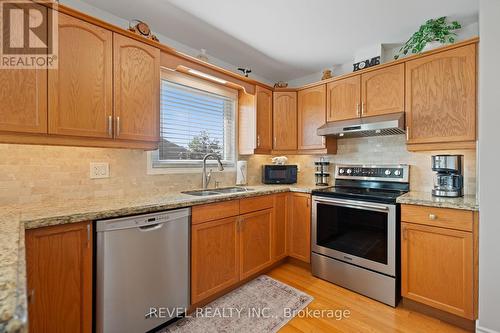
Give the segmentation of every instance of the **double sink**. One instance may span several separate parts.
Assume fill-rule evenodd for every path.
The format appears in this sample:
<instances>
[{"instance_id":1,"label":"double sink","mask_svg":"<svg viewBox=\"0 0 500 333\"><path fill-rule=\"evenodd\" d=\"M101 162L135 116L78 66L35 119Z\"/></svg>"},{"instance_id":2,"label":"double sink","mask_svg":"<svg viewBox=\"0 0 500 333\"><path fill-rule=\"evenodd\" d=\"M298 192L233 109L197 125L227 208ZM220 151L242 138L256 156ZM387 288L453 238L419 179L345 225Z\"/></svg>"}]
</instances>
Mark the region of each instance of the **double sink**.
<instances>
[{"instance_id":1,"label":"double sink","mask_svg":"<svg viewBox=\"0 0 500 333\"><path fill-rule=\"evenodd\" d=\"M202 190L186 191L180 193L196 196L208 196L224 194L247 192L252 191L253 190L248 188L242 187L229 187L225 188L221 188L213 189Z\"/></svg>"}]
</instances>

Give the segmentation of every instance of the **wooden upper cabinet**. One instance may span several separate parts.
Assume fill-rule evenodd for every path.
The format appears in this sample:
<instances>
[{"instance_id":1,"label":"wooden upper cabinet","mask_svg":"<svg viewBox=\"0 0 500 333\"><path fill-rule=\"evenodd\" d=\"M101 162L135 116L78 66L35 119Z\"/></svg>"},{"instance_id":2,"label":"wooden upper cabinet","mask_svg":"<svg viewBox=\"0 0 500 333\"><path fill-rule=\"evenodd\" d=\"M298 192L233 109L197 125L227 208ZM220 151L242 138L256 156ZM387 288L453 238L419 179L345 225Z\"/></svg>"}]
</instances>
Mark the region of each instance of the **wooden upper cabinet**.
<instances>
[{"instance_id":1,"label":"wooden upper cabinet","mask_svg":"<svg viewBox=\"0 0 500 333\"><path fill-rule=\"evenodd\" d=\"M401 253L402 267L402 296L459 316L469 319L475 319L474 310L473 273L473 234L469 232L409 223L402 223L402 249Z\"/></svg>"},{"instance_id":2,"label":"wooden upper cabinet","mask_svg":"<svg viewBox=\"0 0 500 333\"><path fill-rule=\"evenodd\" d=\"M156 48L127 37L113 33L114 57L114 120L115 128L114 135L117 139L159 142L160 96L160 50Z\"/></svg>"},{"instance_id":3,"label":"wooden upper cabinet","mask_svg":"<svg viewBox=\"0 0 500 333\"><path fill-rule=\"evenodd\" d=\"M297 92L274 92L273 101L273 149L278 150L297 150Z\"/></svg>"},{"instance_id":4,"label":"wooden upper cabinet","mask_svg":"<svg viewBox=\"0 0 500 333\"><path fill-rule=\"evenodd\" d=\"M256 152L270 152L272 148L272 141L273 119L273 92L265 88L256 85L256 112L257 124L256 129L257 139L257 145Z\"/></svg>"},{"instance_id":5,"label":"wooden upper cabinet","mask_svg":"<svg viewBox=\"0 0 500 333\"><path fill-rule=\"evenodd\" d=\"M311 232L311 195L300 193L289 193L289 205L288 212L289 210L288 227L288 245L287 243L288 251L290 256L308 263L310 262L311 242L310 244Z\"/></svg>"},{"instance_id":6,"label":"wooden upper cabinet","mask_svg":"<svg viewBox=\"0 0 500 333\"><path fill-rule=\"evenodd\" d=\"M0 131L35 133L47 133L47 69L1 69L0 71ZM34 5L46 12L47 8L40 5ZM23 24L16 21L11 24ZM2 40L8 37L2 35ZM16 36L8 36L11 38L16 38ZM18 38L23 38L22 33ZM23 42L18 40L17 42Z\"/></svg>"},{"instance_id":7,"label":"wooden upper cabinet","mask_svg":"<svg viewBox=\"0 0 500 333\"><path fill-rule=\"evenodd\" d=\"M317 149L321 149L325 148L325 140L323 136L317 136L317 129L326 123L326 85L321 85L298 91L298 150Z\"/></svg>"},{"instance_id":8,"label":"wooden upper cabinet","mask_svg":"<svg viewBox=\"0 0 500 333\"><path fill-rule=\"evenodd\" d=\"M35 133L47 133L47 70L15 69L0 69L0 131Z\"/></svg>"},{"instance_id":9,"label":"wooden upper cabinet","mask_svg":"<svg viewBox=\"0 0 500 333\"><path fill-rule=\"evenodd\" d=\"M49 70L48 78L49 110L49 134L54 134L89 137L112 138L113 94L113 37L112 32L81 20L59 13L59 38L58 69Z\"/></svg>"},{"instance_id":10,"label":"wooden upper cabinet","mask_svg":"<svg viewBox=\"0 0 500 333\"><path fill-rule=\"evenodd\" d=\"M404 64L399 64L393 66L387 67L362 74L361 79L361 89L362 95L361 116L372 116L400 112L404 112L405 94L404 87L405 69Z\"/></svg>"},{"instance_id":11,"label":"wooden upper cabinet","mask_svg":"<svg viewBox=\"0 0 500 333\"><path fill-rule=\"evenodd\" d=\"M361 80L359 75L339 80L327 84L327 121L332 121L345 120L357 118L360 116Z\"/></svg>"},{"instance_id":12,"label":"wooden upper cabinet","mask_svg":"<svg viewBox=\"0 0 500 333\"><path fill-rule=\"evenodd\" d=\"M256 99L255 95L248 94L242 91L239 91L238 98L238 153L241 155L249 155L253 154L256 147Z\"/></svg>"},{"instance_id":13,"label":"wooden upper cabinet","mask_svg":"<svg viewBox=\"0 0 500 333\"><path fill-rule=\"evenodd\" d=\"M193 225L192 224L191 239L191 302L194 304L238 282L239 280L239 236L237 226L238 217L231 217Z\"/></svg>"},{"instance_id":14,"label":"wooden upper cabinet","mask_svg":"<svg viewBox=\"0 0 500 333\"><path fill-rule=\"evenodd\" d=\"M476 44L471 44L426 56L406 62L406 105L407 125L409 130L408 137L408 144L460 142L476 140Z\"/></svg>"},{"instance_id":15,"label":"wooden upper cabinet","mask_svg":"<svg viewBox=\"0 0 500 333\"><path fill-rule=\"evenodd\" d=\"M272 223L272 208L249 213L240 216L240 280L258 272L272 263L272 250L271 245ZM271 197L267 200L273 200Z\"/></svg>"},{"instance_id":16,"label":"wooden upper cabinet","mask_svg":"<svg viewBox=\"0 0 500 333\"><path fill-rule=\"evenodd\" d=\"M90 333L92 329L92 235L91 222L83 222L26 230L26 239L27 282L29 299L28 300L28 315L30 332L44 333L61 332Z\"/></svg>"}]
</instances>

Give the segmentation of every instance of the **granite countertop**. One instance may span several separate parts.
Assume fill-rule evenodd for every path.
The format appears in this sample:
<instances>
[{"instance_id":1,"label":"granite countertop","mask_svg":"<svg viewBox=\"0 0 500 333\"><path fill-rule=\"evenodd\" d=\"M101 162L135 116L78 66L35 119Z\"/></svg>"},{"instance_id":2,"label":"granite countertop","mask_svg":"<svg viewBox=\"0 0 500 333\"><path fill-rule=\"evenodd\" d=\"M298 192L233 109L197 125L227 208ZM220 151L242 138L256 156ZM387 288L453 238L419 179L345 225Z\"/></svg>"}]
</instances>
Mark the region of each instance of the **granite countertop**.
<instances>
[{"instance_id":1,"label":"granite countertop","mask_svg":"<svg viewBox=\"0 0 500 333\"><path fill-rule=\"evenodd\" d=\"M463 197L456 198L434 197L431 193L427 192L419 192L411 191L397 198L397 202L403 204L409 204L445 208L460 209L464 210L479 211L479 204L475 195L466 195Z\"/></svg>"},{"instance_id":2,"label":"granite countertop","mask_svg":"<svg viewBox=\"0 0 500 333\"><path fill-rule=\"evenodd\" d=\"M316 186L261 185L263 186L250 186L251 191L237 193L200 197L174 192L165 193L148 197L135 197L112 199L78 200L19 206L0 206L0 332L27 332L27 324L26 264L25 259L24 234L25 229L61 224L79 222L154 212L228 200L290 191L295 192L310 193Z\"/></svg>"}]
</instances>

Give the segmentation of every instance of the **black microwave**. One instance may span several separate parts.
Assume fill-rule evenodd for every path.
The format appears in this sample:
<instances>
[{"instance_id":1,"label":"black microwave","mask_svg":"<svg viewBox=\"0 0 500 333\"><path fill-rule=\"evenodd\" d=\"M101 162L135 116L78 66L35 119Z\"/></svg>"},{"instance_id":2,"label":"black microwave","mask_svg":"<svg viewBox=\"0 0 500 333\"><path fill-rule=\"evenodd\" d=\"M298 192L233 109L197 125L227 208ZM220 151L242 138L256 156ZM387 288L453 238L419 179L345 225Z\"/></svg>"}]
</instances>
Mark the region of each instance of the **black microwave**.
<instances>
[{"instance_id":1,"label":"black microwave","mask_svg":"<svg viewBox=\"0 0 500 333\"><path fill-rule=\"evenodd\" d=\"M262 165L262 182L265 184L293 184L297 182L297 165Z\"/></svg>"}]
</instances>

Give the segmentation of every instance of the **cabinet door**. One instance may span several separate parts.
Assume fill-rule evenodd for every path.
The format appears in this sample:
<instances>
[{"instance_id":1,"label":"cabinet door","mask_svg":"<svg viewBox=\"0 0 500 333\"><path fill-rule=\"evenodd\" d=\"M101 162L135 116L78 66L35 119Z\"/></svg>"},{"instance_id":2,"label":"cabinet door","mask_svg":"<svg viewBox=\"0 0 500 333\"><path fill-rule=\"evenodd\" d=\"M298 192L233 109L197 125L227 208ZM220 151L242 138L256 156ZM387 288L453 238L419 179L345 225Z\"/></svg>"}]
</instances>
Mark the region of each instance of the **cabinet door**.
<instances>
[{"instance_id":1,"label":"cabinet door","mask_svg":"<svg viewBox=\"0 0 500 333\"><path fill-rule=\"evenodd\" d=\"M291 193L290 198L288 227L289 233L288 250L290 256L308 263L310 262L310 256L311 248L310 241L311 207L311 198L309 194Z\"/></svg>"},{"instance_id":2,"label":"cabinet door","mask_svg":"<svg viewBox=\"0 0 500 333\"><path fill-rule=\"evenodd\" d=\"M257 135L257 152L263 152L261 153L269 152L272 148L272 108L273 100L272 91L261 87L256 85L256 107L257 127L256 131Z\"/></svg>"},{"instance_id":3,"label":"cabinet door","mask_svg":"<svg viewBox=\"0 0 500 333\"><path fill-rule=\"evenodd\" d=\"M274 261L279 260L287 256L286 245L287 226L288 210L287 212L288 193L281 194L276 194L274 197L273 224L272 233L272 257Z\"/></svg>"},{"instance_id":4,"label":"cabinet door","mask_svg":"<svg viewBox=\"0 0 500 333\"><path fill-rule=\"evenodd\" d=\"M249 155L254 154L254 150L256 147L256 100L255 96L240 91L238 98L238 153L241 155Z\"/></svg>"},{"instance_id":5,"label":"cabinet door","mask_svg":"<svg viewBox=\"0 0 500 333\"><path fill-rule=\"evenodd\" d=\"M49 70L48 80L49 84L49 133L54 134L89 137L112 137L113 94L112 89L112 58L112 32L64 14L59 13L59 42L58 69Z\"/></svg>"},{"instance_id":6,"label":"cabinet door","mask_svg":"<svg viewBox=\"0 0 500 333\"><path fill-rule=\"evenodd\" d=\"M135 40L115 33L113 38L114 48L114 90L115 138L119 139L145 141L159 141L160 98L159 94L160 86L160 50Z\"/></svg>"},{"instance_id":7,"label":"cabinet door","mask_svg":"<svg viewBox=\"0 0 500 333\"><path fill-rule=\"evenodd\" d=\"M0 71L0 131L35 133L47 133L47 69L2 69ZM47 11L47 8L40 5L35 5L41 10ZM15 21L11 24L22 24L22 22ZM22 39L15 42L22 45ZM23 38L23 34L19 34L18 38ZM14 39L17 36L9 36Z\"/></svg>"},{"instance_id":8,"label":"cabinet door","mask_svg":"<svg viewBox=\"0 0 500 333\"><path fill-rule=\"evenodd\" d=\"M297 92L275 92L273 95L273 134L274 136L273 149L278 150L297 150Z\"/></svg>"},{"instance_id":9,"label":"cabinet door","mask_svg":"<svg viewBox=\"0 0 500 333\"><path fill-rule=\"evenodd\" d=\"M261 270L272 263L271 250L272 218L272 208L259 211L240 216L240 279L243 279Z\"/></svg>"},{"instance_id":10,"label":"cabinet door","mask_svg":"<svg viewBox=\"0 0 500 333\"><path fill-rule=\"evenodd\" d=\"M362 89L362 101L361 112L362 116L371 116L387 114L399 112L404 112L404 92L404 76L404 64L400 64L369 72L361 75Z\"/></svg>"},{"instance_id":11,"label":"cabinet door","mask_svg":"<svg viewBox=\"0 0 500 333\"><path fill-rule=\"evenodd\" d=\"M239 237L237 229L237 217L229 218L202 223L192 226L191 242L191 302L194 304L230 286L239 281Z\"/></svg>"},{"instance_id":12,"label":"cabinet door","mask_svg":"<svg viewBox=\"0 0 500 333\"><path fill-rule=\"evenodd\" d=\"M441 143L463 141L474 141L476 137L476 45L469 45L434 54L406 62L406 101L407 123L409 131L408 143Z\"/></svg>"},{"instance_id":13,"label":"cabinet door","mask_svg":"<svg viewBox=\"0 0 500 333\"><path fill-rule=\"evenodd\" d=\"M26 230L26 239L27 280L29 297L28 306L30 332L44 333L91 332L92 326L92 238L91 222L85 222Z\"/></svg>"},{"instance_id":14,"label":"cabinet door","mask_svg":"<svg viewBox=\"0 0 500 333\"><path fill-rule=\"evenodd\" d=\"M360 89L361 85L360 80L360 75L328 83L327 88L327 121L334 121L358 118L360 115Z\"/></svg>"},{"instance_id":15,"label":"cabinet door","mask_svg":"<svg viewBox=\"0 0 500 333\"><path fill-rule=\"evenodd\" d=\"M317 135L317 129L326 123L326 85L319 85L321 86L312 87L298 92L298 150L317 149L325 149L325 137Z\"/></svg>"},{"instance_id":16,"label":"cabinet door","mask_svg":"<svg viewBox=\"0 0 500 333\"><path fill-rule=\"evenodd\" d=\"M469 319L473 319L473 233L442 228L406 223L402 223L402 296Z\"/></svg>"}]
</instances>

